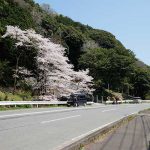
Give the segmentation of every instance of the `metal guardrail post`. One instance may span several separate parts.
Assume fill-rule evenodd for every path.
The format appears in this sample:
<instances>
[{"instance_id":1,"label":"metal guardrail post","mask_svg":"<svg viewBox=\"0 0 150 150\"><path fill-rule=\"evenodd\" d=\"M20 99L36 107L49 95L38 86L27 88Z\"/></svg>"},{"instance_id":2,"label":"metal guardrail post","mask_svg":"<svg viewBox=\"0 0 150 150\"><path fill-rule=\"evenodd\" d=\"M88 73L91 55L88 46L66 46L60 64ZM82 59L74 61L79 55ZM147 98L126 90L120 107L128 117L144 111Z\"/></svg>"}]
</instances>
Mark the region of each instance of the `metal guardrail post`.
<instances>
[{"instance_id":1,"label":"metal guardrail post","mask_svg":"<svg viewBox=\"0 0 150 150\"><path fill-rule=\"evenodd\" d=\"M103 97L102 95L101 99L102 105L103 103Z\"/></svg>"}]
</instances>

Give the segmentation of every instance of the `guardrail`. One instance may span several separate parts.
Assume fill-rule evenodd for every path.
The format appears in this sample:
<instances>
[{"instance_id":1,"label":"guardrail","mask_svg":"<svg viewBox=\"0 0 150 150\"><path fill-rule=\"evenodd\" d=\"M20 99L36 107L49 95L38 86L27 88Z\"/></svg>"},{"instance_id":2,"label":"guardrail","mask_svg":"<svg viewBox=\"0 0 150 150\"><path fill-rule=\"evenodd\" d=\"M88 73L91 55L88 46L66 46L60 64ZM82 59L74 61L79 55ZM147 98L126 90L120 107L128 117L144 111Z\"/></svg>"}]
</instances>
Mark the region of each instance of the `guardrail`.
<instances>
[{"instance_id":1,"label":"guardrail","mask_svg":"<svg viewBox=\"0 0 150 150\"><path fill-rule=\"evenodd\" d=\"M17 105L32 105L30 106L36 105L38 107L40 105L67 105L67 101L0 101L0 106L13 106L13 104L16 108ZM118 103L133 103L133 100L124 100L122 101L118 101ZM142 103L150 103L150 100L142 100ZM105 104L113 104L113 101L106 101ZM89 105L93 104L93 102L87 102L88 106Z\"/></svg>"},{"instance_id":2,"label":"guardrail","mask_svg":"<svg viewBox=\"0 0 150 150\"><path fill-rule=\"evenodd\" d=\"M150 100L143 100L142 103L150 103Z\"/></svg>"},{"instance_id":3,"label":"guardrail","mask_svg":"<svg viewBox=\"0 0 150 150\"><path fill-rule=\"evenodd\" d=\"M118 103L121 103L119 104L124 103L135 103L135 101L133 100L121 100L123 101L118 101ZM150 103L150 100L141 100L141 103ZM113 104L113 101L106 101L105 104Z\"/></svg>"},{"instance_id":4,"label":"guardrail","mask_svg":"<svg viewBox=\"0 0 150 150\"><path fill-rule=\"evenodd\" d=\"M8 106L15 105L13 106L22 105L32 105L30 106L36 105L38 107L40 105L65 105L68 103L65 101L0 101L0 106Z\"/></svg>"},{"instance_id":5,"label":"guardrail","mask_svg":"<svg viewBox=\"0 0 150 150\"><path fill-rule=\"evenodd\" d=\"M32 105L30 106L36 105L38 107L40 105L67 105L67 101L0 101L0 106L13 106L13 104L16 108L17 105ZM92 102L87 102L87 105L91 105L94 103Z\"/></svg>"},{"instance_id":6,"label":"guardrail","mask_svg":"<svg viewBox=\"0 0 150 150\"><path fill-rule=\"evenodd\" d=\"M124 100L120 101L116 101L121 104L122 103L133 103L133 100ZM113 101L107 101L104 103L109 104L113 104Z\"/></svg>"}]
</instances>

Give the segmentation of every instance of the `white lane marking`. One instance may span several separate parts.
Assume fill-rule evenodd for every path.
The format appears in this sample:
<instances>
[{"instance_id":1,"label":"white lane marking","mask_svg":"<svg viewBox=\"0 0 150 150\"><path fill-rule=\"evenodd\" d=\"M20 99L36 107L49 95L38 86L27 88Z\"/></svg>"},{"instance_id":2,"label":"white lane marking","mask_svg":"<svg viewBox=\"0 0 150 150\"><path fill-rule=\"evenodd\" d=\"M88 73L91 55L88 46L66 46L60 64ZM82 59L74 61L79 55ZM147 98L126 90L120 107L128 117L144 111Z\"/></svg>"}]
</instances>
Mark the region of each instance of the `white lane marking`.
<instances>
[{"instance_id":1,"label":"white lane marking","mask_svg":"<svg viewBox=\"0 0 150 150\"><path fill-rule=\"evenodd\" d=\"M110 109L108 110L104 110L101 112L105 112L114 111L118 109Z\"/></svg>"},{"instance_id":2,"label":"white lane marking","mask_svg":"<svg viewBox=\"0 0 150 150\"><path fill-rule=\"evenodd\" d=\"M77 140L90 134L99 130L112 124L124 118L125 117L120 117L120 118L108 123L103 125L88 132L79 136L72 139L72 141ZM127 117L133 115L138 114L138 112L134 112L132 113L124 116Z\"/></svg>"},{"instance_id":3,"label":"white lane marking","mask_svg":"<svg viewBox=\"0 0 150 150\"><path fill-rule=\"evenodd\" d=\"M73 138L69 141L67 141L62 144L56 148L54 149L56 150L60 150L69 145L87 136L95 132L100 130L101 129L114 123L122 119L123 118L125 117L122 117L118 119L109 123L103 125L90 131L80 135L74 138Z\"/></svg>"},{"instance_id":4,"label":"white lane marking","mask_svg":"<svg viewBox=\"0 0 150 150\"><path fill-rule=\"evenodd\" d=\"M134 105L135 106L126 106L129 108L138 107Z\"/></svg>"},{"instance_id":5,"label":"white lane marking","mask_svg":"<svg viewBox=\"0 0 150 150\"><path fill-rule=\"evenodd\" d=\"M21 116L30 115L41 114L55 112L59 112L56 110L52 111L45 111L39 112L25 113L18 114L4 115L0 116L0 118L13 117ZM65 110L64 109L64 111L65 111Z\"/></svg>"},{"instance_id":6,"label":"white lane marking","mask_svg":"<svg viewBox=\"0 0 150 150\"><path fill-rule=\"evenodd\" d=\"M72 141L78 140L79 139L88 135L101 129L105 127L110 125L111 124L112 124L117 121L118 121L118 119L116 120L101 126L86 133L72 139ZM120 119L119 118L119 120L120 120Z\"/></svg>"},{"instance_id":7,"label":"white lane marking","mask_svg":"<svg viewBox=\"0 0 150 150\"><path fill-rule=\"evenodd\" d=\"M82 115L75 115L77 116L72 116L61 118L56 119L47 121L42 121L41 124L43 124L57 121L68 119L79 117Z\"/></svg>"},{"instance_id":8,"label":"white lane marking","mask_svg":"<svg viewBox=\"0 0 150 150\"><path fill-rule=\"evenodd\" d=\"M0 116L0 120L2 118L13 117L22 116L31 115L42 114L49 113L60 112L69 111L84 110L93 109L100 108L104 108L107 106L98 106L96 107L81 108L77 108L69 109L55 110L47 111L36 112L26 113L16 114L4 115Z\"/></svg>"},{"instance_id":9,"label":"white lane marking","mask_svg":"<svg viewBox=\"0 0 150 150\"><path fill-rule=\"evenodd\" d=\"M65 142L56 148L54 149L56 150L60 150L67 146L72 144L77 141L84 138L89 135L98 131L114 123L126 117L137 114L139 112L135 112L133 113L132 113L128 115L126 115L117 119L113 121L103 125L90 131L80 135L76 137L71 139L71 140Z\"/></svg>"}]
</instances>

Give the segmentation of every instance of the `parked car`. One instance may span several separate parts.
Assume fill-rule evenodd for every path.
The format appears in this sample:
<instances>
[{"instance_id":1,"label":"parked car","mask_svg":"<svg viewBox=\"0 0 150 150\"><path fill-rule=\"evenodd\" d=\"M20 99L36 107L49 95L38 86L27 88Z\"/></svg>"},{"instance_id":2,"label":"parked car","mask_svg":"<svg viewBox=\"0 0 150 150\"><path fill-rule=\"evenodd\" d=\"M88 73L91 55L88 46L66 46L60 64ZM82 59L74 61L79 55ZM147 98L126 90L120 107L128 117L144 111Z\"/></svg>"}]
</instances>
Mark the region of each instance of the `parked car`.
<instances>
[{"instance_id":1,"label":"parked car","mask_svg":"<svg viewBox=\"0 0 150 150\"><path fill-rule=\"evenodd\" d=\"M142 101L140 97L133 97L133 103L141 103Z\"/></svg>"},{"instance_id":2,"label":"parked car","mask_svg":"<svg viewBox=\"0 0 150 150\"><path fill-rule=\"evenodd\" d=\"M68 101L70 99L70 95L68 96L62 96L57 99L60 101Z\"/></svg>"},{"instance_id":3,"label":"parked car","mask_svg":"<svg viewBox=\"0 0 150 150\"><path fill-rule=\"evenodd\" d=\"M67 102L68 106L73 106L77 107L81 105L84 106L88 103L86 102L89 101L89 98L87 94L83 93L73 93L75 94L71 94L70 97L70 98Z\"/></svg>"}]
</instances>

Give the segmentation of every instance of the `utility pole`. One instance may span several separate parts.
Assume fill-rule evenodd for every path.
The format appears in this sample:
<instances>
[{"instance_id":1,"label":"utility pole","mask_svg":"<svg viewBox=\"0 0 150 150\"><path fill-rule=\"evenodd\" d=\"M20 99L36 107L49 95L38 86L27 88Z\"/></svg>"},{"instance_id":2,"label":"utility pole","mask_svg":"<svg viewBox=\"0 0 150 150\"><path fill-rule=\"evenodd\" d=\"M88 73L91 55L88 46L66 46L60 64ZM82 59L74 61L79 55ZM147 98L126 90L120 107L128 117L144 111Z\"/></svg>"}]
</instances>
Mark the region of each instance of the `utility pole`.
<instances>
[{"instance_id":1,"label":"utility pole","mask_svg":"<svg viewBox=\"0 0 150 150\"><path fill-rule=\"evenodd\" d=\"M129 92L130 88L129 90L129 83L128 86L128 97L130 93L129 94L130 90Z\"/></svg>"}]
</instances>

